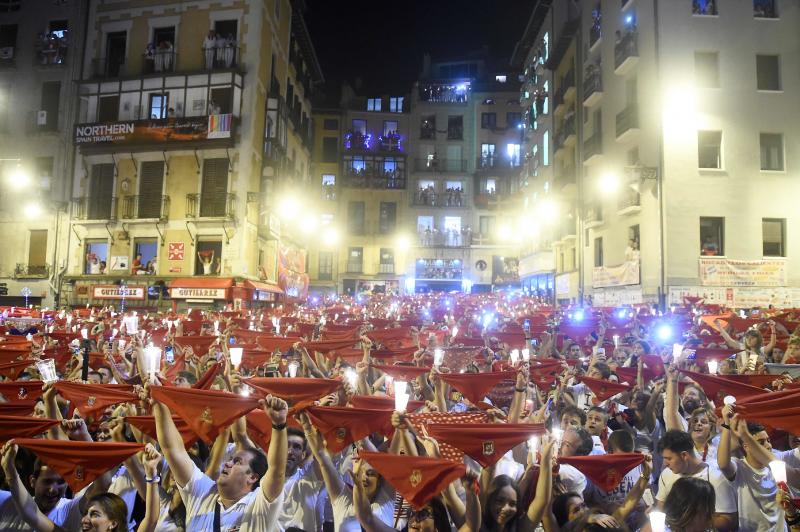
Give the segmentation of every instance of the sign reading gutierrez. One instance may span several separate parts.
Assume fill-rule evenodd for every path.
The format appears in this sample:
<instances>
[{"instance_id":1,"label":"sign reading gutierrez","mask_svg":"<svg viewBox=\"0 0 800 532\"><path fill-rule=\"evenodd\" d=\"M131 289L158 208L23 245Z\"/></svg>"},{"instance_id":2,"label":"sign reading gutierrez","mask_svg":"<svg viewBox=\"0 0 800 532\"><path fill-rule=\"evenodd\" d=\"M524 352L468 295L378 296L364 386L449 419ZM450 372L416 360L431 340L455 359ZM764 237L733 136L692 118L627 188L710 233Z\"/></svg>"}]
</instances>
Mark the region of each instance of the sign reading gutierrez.
<instances>
[{"instance_id":1,"label":"sign reading gutierrez","mask_svg":"<svg viewBox=\"0 0 800 532\"><path fill-rule=\"evenodd\" d=\"M129 144L163 142L178 142L202 140L226 139L231 137L233 122L233 117L230 113L217 115L177 118L157 119L94 124L79 124L75 126L74 143L82 145L93 144Z\"/></svg>"},{"instance_id":2,"label":"sign reading gutierrez","mask_svg":"<svg viewBox=\"0 0 800 532\"><path fill-rule=\"evenodd\" d=\"M221 288L170 288L170 294L171 298L178 299L226 299L227 293L227 289Z\"/></svg>"},{"instance_id":3,"label":"sign reading gutierrez","mask_svg":"<svg viewBox=\"0 0 800 532\"><path fill-rule=\"evenodd\" d=\"M93 299L122 299L141 300L145 299L146 287L144 286L128 286L106 285L98 285L93 287Z\"/></svg>"}]
</instances>

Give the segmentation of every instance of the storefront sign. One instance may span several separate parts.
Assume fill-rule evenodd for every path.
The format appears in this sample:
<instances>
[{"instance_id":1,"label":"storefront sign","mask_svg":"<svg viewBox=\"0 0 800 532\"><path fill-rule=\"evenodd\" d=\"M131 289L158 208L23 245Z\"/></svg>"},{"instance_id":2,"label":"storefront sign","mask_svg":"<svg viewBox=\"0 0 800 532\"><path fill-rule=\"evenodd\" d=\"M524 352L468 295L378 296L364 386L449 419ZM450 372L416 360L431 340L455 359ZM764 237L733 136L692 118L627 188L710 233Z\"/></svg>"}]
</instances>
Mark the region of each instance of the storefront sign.
<instances>
[{"instance_id":1,"label":"storefront sign","mask_svg":"<svg viewBox=\"0 0 800 532\"><path fill-rule=\"evenodd\" d=\"M592 277L592 284L593 288L615 287L640 284L640 269L638 261L628 261L616 266L604 267L594 267Z\"/></svg>"},{"instance_id":2,"label":"storefront sign","mask_svg":"<svg viewBox=\"0 0 800 532\"><path fill-rule=\"evenodd\" d=\"M669 305L680 305L684 303L684 297L701 297L704 304L721 305L731 308L766 308L771 305L777 308L800 308L800 288L777 287L773 288L743 287L736 288L732 287L675 286L669 288Z\"/></svg>"},{"instance_id":3,"label":"storefront sign","mask_svg":"<svg viewBox=\"0 0 800 532\"><path fill-rule=\"evenodd\" d=\"M233 117L230 113L217 115L189 117L88 124L80 124L75 126L74 135L74 143L82 145L103 144L133 144L167 142L179 142L231 138Z\"/></svg>"},{"instance_id":4,"label":"storefront sign","mask_svg":"<svg viewBox=\"0 0 800 532\"><path fill-rule=\"evenodd\" d=\"M720 258L703 257L699 259L699 276L701 285L706 286L735 287L781 287L787 285L787 261L783 258L755 260L735 260Z\"/></svg>"},{"instance_id":5,"label":"storefront sign","mask_svg":"<svg viewBox=\"0 0 800 532\"><path fill-rule=\"evenodd\" d=\"M117 299L144 300L146 293L146 286L129 286L107 285L99 285L92 288L92 297L95 299Z\"/></svg>"},{"instance_id":6,"label":"storefront sign","mask_svg":"<svg viewBox=\"0 0 800 532\"><path fill-rule=\"evenodd\" d=\"M221 288L170 288L170 297L174 299L227 299L227 289Z\"/></svg>"}]
</instances>

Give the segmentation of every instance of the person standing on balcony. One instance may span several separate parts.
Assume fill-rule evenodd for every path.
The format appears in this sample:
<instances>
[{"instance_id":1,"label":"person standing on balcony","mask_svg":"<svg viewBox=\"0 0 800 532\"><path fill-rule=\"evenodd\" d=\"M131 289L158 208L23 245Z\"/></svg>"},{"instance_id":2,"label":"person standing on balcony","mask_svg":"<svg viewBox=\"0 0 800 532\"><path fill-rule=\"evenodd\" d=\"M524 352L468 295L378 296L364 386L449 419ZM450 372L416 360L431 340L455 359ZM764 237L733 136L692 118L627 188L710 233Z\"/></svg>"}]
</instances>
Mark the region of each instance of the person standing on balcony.
<instances>
[{"instance_id":1,"label":"person standing on balcony","mask_svg":"<svg viewBox=\"0 0 800 532\"><path fill-rule=\"evenodd\" d=\"M230 68L233 66L235 59L235 53L236 39L232 34L228 34L228 35L225 41L224 56L224 64L226 68Z\"/></svg>"},{"instance_id":2,"label":"person standing on balcony","mask_svg":"<svg viewBox=\"0 0 800 532\"><path fill-rule=\"evenodd\" d=\"M203 42L203 49L205 64L205 68L209 70L213 68L214 64L216 41L216 35L213 29L209 31Z\"/></svg>"},{"instance_id":3,"label":"person standing on balcony","mask_svg":"<svg viewBox=\"0 0 800 532\"><path fill-rule=\"evenodd\" d=\"M217 33L215 39L215 66L219 67L224 65L224 53L226 46L226 40L222 34Z\"/></svg>"},{"instance_id":4,"label":"person standing on balcony","mask_svg":"<svg viewBox=\"0 0 800 532\"><path fill-rule=\"evenodd\" d=\"M214 257L214 250L210 250L206 251L199 251L197 254L202 266L203 270L203 275L212 275L212 269Z\"/></svg>"}]
</instances>

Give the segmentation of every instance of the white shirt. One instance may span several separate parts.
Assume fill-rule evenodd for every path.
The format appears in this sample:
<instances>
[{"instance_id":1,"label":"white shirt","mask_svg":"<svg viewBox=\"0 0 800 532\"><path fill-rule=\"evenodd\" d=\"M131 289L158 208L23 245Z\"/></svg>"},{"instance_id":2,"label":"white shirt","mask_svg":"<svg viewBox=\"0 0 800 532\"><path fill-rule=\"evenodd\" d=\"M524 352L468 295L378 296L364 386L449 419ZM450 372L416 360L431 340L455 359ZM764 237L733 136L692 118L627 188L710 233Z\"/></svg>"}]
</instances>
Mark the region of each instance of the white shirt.
<instances>
[{"instance_id":1,"label":"white shirt","mask_svg":"<svg viewBox=\"0 0 800 532\"><path fill-rule=\"evenodd\" d=\"M622 504L630 491L633 489L642 474L642 466L640 465L634 468L625 475L619 485L615 488L607 492L592 483L590 488L593 493L596 494L595 499L602 502L603 504L607 504L611 507Z\"/></svg>"},{"instance_id":2,"label":"white shirt","mask_svg":"<svg viewBox=\"0 0 800 532\"><path fill-rule=\"evenodd\" d=\"M283 529L294 527L301 529L307 532L315 532L322 529L322 519L317 510L318 502L324 483L317 477L313 462L302 467L298 467L294 474L286 479L284 486L284 502L281 514L279 518L279 523Z\"/></svg>"},{"instance_id":3,"label":"white shirt","mask_svg":"<svg viewBox=\"0 0 800 532\"><path fill-rule=\"evenodd\" d=\"M278 519L283 503L283 492L272 502L267 501L262 492L260 486L255 489L227 508L220 507L220 532L237 532L278 530ZM187 519L186 530L213 530L215 508L220 503L216 483L195 466L190 479L183 487L179 487L179 492L186 508Z\"/></svg>"},{"instance_id":4,"label":"white shirt","mask_svg":"<svg viewBox=\"0 0 800 532\"><path fill-rule=\"evenodd\" d=\"M47 516L53 523L67 530L78 530L81 528L80 521L82 516L79 507L81 501L85 492L85 487L74 499L61 498ZM27 531L33 530L24 520L15 507L10 491L0 490L0 529L4 532Z\"/></svg>"},{"instance_id":5,"label":"white shirt","mask_svg":"<svg viewBox=\"0 0 800 532\"><path fill-rule=\"evenodd\" d=\"M791 449L787 451L780 451L774 450L772 451L776 458L785 462L790 467L796 469L800 468L800 447L795 449ZM790 484L789 489L790 493L793 498L800 498L800 488Z\"/></svg>"},{"instance_id":6,"label":"white shirt","mask_svg":"<svg viewBox=\"0 0 800 532\"><path fill-rule=\"evenodd\" d=\"M128 512L127 517L130 524L137 493L137 491L130 474L124 466L121 466L113 478L108 490L108 492L120 496L126 504Z\"/></svg>"},{"instance_id":7,"label":"white shirt","mask_svg":"<svg viewBox=\"0 0 800 532\"><path fill-rule=\"evenodd\" d=\"M606 451L604 446L600 437L592 434L593 447L592 452L591 450L590 455L605 455Z\"/></svg>"},{"instance_id":8,"label":"white shirt","mask_svg":"<svg viewBox=\"0 0 800 532\"><path fill-rule=\"evenodd\" d=\"M716 495L715 508L716 513L728 514L737 512L736 492L730 482L724 477L720 471L711 468L703 462L703 466L698 473L690 476L711 482ZM665 468L661 473L658 484L658 492L656 496L656 500L662 503L666 500L671 490L674 483L680 478L688 475L680 475L673 473L671 469Z\"/></svg>"},{"instance_id":9,"label":"white shirt","mask_svg":"<svg viewBox=\"0 0 800 532\"><path fill-rule=\"evenodd\" d=\"M735 470L735 475L732 484L736 490L739 521L739 529L743 531L764 532L784 532L786 528L783 509L776 502L777 486L769 467L755 469L751 466L745 460L733 457L730 464Z\"/></svg>"},{"instance_id":10,"label":"white shirt","mask_svg":"<svg viewBox=\"0 0 800 532\"><path fill-rule=\"evenodd\" d=\"M361 532L361 526L355 515L352 490L347 485L338 497L331 500L334 518L334 532ZM371 511L381 522L390 527L394 527L394 498L388 495L385 489L379 488L375 501L370 504Z\"/></svg>"},{"instance_id":11,"label":"white shirt","mask_svg":"<svg viewBox=\"0 0 800 532\"><path fill-rule=\"evenodd\" d=\"M582 495L587 486L586 478L578 469L571 465L567 464L560 464L558 475L567 492L574 492Z\"/></svg>"}]
</instances>

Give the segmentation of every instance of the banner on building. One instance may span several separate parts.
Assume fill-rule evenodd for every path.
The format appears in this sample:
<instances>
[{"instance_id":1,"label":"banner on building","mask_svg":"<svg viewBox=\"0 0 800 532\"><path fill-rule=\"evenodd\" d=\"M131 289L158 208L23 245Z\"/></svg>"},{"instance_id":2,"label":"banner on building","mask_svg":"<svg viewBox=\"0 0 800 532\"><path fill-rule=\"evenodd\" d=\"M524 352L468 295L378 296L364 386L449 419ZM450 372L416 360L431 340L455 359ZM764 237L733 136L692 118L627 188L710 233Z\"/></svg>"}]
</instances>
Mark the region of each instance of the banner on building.
<instances>
[{"instance_id":1,"label":"banner on building","mask_svg":"<svg viewBox=\"0 0 800 532\"><path fill-rule=\"evenodd\" d=\"M74 135L74 144L79 145L110 144L133 144L171 142L179 142L231 138L233 126L233 118L231 114L218 115L114 122L86 124L79 124L75 126Z\"/></svg>"},{"instance_id":2,"label":"banner on building","mask_svg":"<svg viewBox=\"0 0 800 532\"><path fill-rule=\"evenodd\" d=\"M751 260L735 260L712 257L704 257L699 259L699 276L701 285L706 286L735 287L779 287L787 285L787 260L782 258Z\"/></svg>"},{"instance_id":3,"label":"banner on building","mask_svg":"<svg viewBox=\"0 0 800 532\"><path fill-rule=\"evenodd\" d=\"M540 251L524 257L520 258L519 263L519 275L523 278L543 273L552 273L555 269L555 261L553 251Z\"/></svg>"},{"instance_id":4,"label":"banner on building","mask_svg":"<svg viewBox=\"0 0 800 532\"><path fill-rule=\"evenodd\" d=\"M170 288L170 297L174 299L227 299L227 289L223 288Z\"/></svg>"},{"instance_id":5,"label":"banner on building","mask_svg":"<svg viewBox=\"0 0 800 532\"><path fill-rule=\"evenodd\" d=\"M592 277L592 284L593 288L617 287L621 286L638 285L640 282L640 265L638 261L627 261L619 265L605 267L594 267Z\"/></svg>"},{"instance_id":6,"label":"banner on building","mask_svg":"<svg viewBox=\"0 0 800 532\"><path fill-rule=\"evenodd\" d=\"M771 288L747 287L714 287L692 286L677 286L669 288L669 305L680 305L684 303L684 297L701 297L704 304L721 305L730 308L766 308L771 305L777 308L800 308L800 288L776 287Z\"/></svg>"},{"instance_id":7,"label":"banner on building","mask_svg":"<svg viewBox=\"0 0 800 532\"><path fill-rule=\"evenodd\" d=\"M284 293L288 298L299 299L306 299L308 291L309 279L305 266L306 260L306 254L305 250L292 246L282 244L279 246L278 269L278 285L283 289Z\"/></svg>"},{"instance_id":8,"label":"banner on building","mask_svg":"<svg viewBox=\"0 0 800 532\"><path fill-rule=\"evenodd\" d=\"M497 285L514 284L519 283L520 279L519 274L519 259L516 257L509 257L493 255L492 260L492 284Z\"/></svg>"},{"instance_id":9,"label":"banner on building","mask_svg":"<svg viewBox=\"0 0 800 532\"><path fill-rule=\"evenodd\" d=\"M642 290L640 286L632 286L634 287L611 288L601 289L593 291L592 296L592 304L596 307L611 307L625 305L635 305L644 303L644 299Z\"/></svg>"},{"instance_id":10,"label":"banner on building","mask_svg":"<svg viewBox=\"0 0 800 532\"><path fill-rule=\"evenodd\" d=\"M119 300L123 299L134 300L145 300L146 288L145 286L131 286L109 285L97 285L92 288L92 297L95 299L115 299Z\"/></svg>"}]
</instances>

